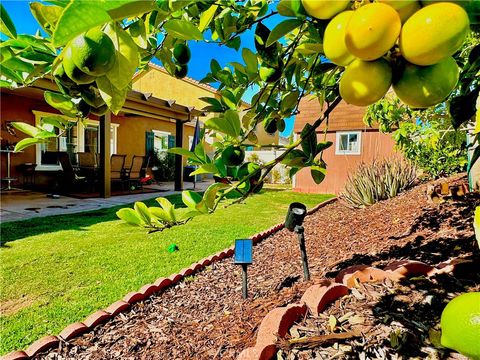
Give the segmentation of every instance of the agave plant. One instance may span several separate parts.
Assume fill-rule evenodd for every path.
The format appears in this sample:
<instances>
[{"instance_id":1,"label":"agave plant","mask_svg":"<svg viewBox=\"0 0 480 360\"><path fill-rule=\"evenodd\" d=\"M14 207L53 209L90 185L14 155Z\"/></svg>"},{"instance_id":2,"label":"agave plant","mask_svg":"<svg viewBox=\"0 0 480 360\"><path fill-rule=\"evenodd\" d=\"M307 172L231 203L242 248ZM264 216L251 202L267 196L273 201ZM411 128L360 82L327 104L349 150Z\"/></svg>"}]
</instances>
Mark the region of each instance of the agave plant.
<instances>
[{"instance_id":1,"label":"agave plant","mask_svg":"<svg viewBox=\"0 0 480 360\"><path fill-rule=\"evenodd\" d=\"M353 207L363 207L371 205L379 201L394 197L411 186L415 180L417 172L415 167L410 162L398 157L387 159L380 161L375 161L370 164L361 164L355 172L348 177L345 187L340 197Z\"/></svg>"}]
</instances>

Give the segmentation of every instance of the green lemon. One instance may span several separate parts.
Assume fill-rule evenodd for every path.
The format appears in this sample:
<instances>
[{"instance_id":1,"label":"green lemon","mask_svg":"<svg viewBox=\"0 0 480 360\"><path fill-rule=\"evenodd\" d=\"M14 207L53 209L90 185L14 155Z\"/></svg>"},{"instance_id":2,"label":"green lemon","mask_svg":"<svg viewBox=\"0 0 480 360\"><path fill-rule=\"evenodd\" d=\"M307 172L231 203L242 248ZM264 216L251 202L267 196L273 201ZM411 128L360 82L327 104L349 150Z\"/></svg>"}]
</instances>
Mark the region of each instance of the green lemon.
<instances>
[{"instance_id":1,"label":"green lemon","mask_svg":"<svg viewBox=\"0 0 480 360\"><path fill-rule=\"evenodd\" d=\"M428 66L419 66L407 63L407 64L399 80L392 85L395 93L401 101L413 108L426 108L440 103L447 98L458 82L459 76L459 69L454 59L450 57L436 64Z\"/></svg>"},{"instance_id":2,"label":"green lemon","mask_svg":"<svg viewBox=\"0 0 480 360\"><path fill-rule=\"evenodd\" d=\"M96 88L92 87L87 88L89 89L85 89L81 92L81 96L84 101L89 105L96 108L100 107L105 104L105 102Z\"/></svg>"},{"instance_id":3,"label":"green lemon","mask_svg":"<svg viewBox=\"0 0 480 360\"><path fill-rule=\"evenodd\" d=\"M223 150L222 155L222 161L223 159L225 165L228 166L237 166L241 164L244 160L245 156L245 152L244 151L241 147L237 146L229 145Z\"/></svg>"},{"instance_id":4,"label":"green lemon","mask_svg":"<svg viewBox=\"0 0 480 360\"><path fill-rule=\"evenodd\" d=\"M188 66L186 65L176 65L175 69L174 74L175 77L180 79L185 77L187 75L188 71Z\"/></svg>"},{"instance_id":5,"label":"green lemon","mask_svg":"<svg viewBox=\"0 0 480 360\"><path fill-rule=\"evenodd\" d=\"M252 162L246 162L238 169L237 176L239 180L240 180L251 174L252 174L260 168L260 165L257 164ZM259 180L261 176L261 172L259 170L250 180L255 182Z\"/></svg>"},{"instance_id":6,"label":"green lemon","mask_svg":"<svg viewBox=\"0 0 480 360\"><path fill-rule=\"evenodd\" d=\"M85 73L76 66L72 58L71 51L71 47L67 47L67 48L64 54L63 67L66 74L69 78L77 84L88 84L92 83L95 79L95 77Z\"/></svg>"},{"instance_id":7,"label":"green lemon","mask_svg":"<svg viewBox=\"0 0 480 360\"><path fill-rule=\"evenodd\" d=\"M83 117L87 117L90 114L91 106L86 102L83 99L77 104L77 108L80 113L81 111L81 113Z\"/></svg>"},{"instance_id":8,"label":"green lemon","mask_svg":"<svg viewBox=\"0 0 480 360\"><path fill-rule=\"evenodd\" d=\"M465 293L455 298L449 302L443 311L441 317L441 327L442 331L441 342L442 346L452 349L474 360L480 360L480 292Z\"/></svg>"},{"instance_id":9,"label":"green lemon","mask_svg":"<svg viewBox=\"0 0 480 360\"><path fill-rule=\"evenodd\" d=\"M72 59L76 66L85 73L92 76L101 76L108 72L114 65L116 60L115 53L115 47L111 39L103 32L99 28L94 28L79 36L72 40L70 46L72 50Z\"/></svg>"},{"instance_id":10,"label":"green lemon","mask_svg":"<svg viewBox=\"0 0 480 360\"><path fill-rule=\"evenodd\" d=\"M191 54L190 50L187 45L186 45L182 43L176 45L173 50L173 56L176 61L181 65L187 65L191 57Z\"/></svg>"}]
</instances>

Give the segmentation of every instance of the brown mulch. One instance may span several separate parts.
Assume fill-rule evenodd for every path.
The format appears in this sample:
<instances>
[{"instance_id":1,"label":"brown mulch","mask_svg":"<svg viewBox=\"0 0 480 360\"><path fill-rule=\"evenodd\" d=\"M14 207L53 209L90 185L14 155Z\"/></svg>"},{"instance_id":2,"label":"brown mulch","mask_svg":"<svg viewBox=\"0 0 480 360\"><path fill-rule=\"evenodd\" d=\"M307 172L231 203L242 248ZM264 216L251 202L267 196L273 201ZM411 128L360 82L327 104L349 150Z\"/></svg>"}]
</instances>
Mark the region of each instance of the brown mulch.
<instances>
[{"instance_id":1,"label":"brown mulch","mask_svg":"<svg viewBox=\"0 0 480 360\"><path fill-rule=\"evenodd\" d=\"M254 264L248 268L249 282L249 299L243 300L241 296L241 271L230 258L215 264L205 270L158 295L136 305L128 312L68 343L61 343L60 348L41 357L50 359L233 359L245 348L254 344L257 329L264 316L272 309L298 300L309 286L325 276L334 276L336 271L354 264L366 264L383 265L392 260L407 258L434 264L460 254L465 247L473 248L475 242L472 223L472 214L479 199L469 195L466 201L450 202L440 205L431 204L426 198L426 184L422 184L391 200L382 202L365 209L350 209L339 201L328 205L306 219L304 226L312 281L303 283L297 236L285 229L265 240L254 248Z\"/></svg>"},{"instance_id":2,"label":"brown mulch","mask_svg":"<svg viewBox=\"0 0 480 360\"><path fill-rule=\"evenodd\" d=\"M369 284L361 284L348 295L339 299L317 317L308 316L291 328L286 339L281 340L281 351L278 358L288 360L331 359L407 359L411 358L422 359L444 359L451 355L449 350L442 347L440 343L441 332L439 326L441 314L448 301L464 292L480 291L480 272L470 269L454 276L450 274L437 275L431 278L416 277L397 283L387 280L381 283ZM479 263L480 255L477 250L475 255L466 251L466 256L471 255L473 260Z\"/></svg>"}]
</instances>

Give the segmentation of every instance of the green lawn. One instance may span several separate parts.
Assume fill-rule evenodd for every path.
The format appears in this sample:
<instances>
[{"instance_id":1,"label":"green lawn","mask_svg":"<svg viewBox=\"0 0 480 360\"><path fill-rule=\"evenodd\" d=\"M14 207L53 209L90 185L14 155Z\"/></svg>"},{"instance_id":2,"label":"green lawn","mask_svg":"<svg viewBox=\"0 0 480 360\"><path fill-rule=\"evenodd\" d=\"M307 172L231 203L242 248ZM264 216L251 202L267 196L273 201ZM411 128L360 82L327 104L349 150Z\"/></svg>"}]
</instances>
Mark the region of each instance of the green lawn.
<instances>
[{"instance_id":1,"label":"green lawn","mask_svg":"<svg viewBox=\"0 0 480 360\"><path fill-rule=\"evenodd\" d=\"M118 220L114 214L120 207L67 215L39 218L0 225L3 245L0 250L1 282L0 302L2 311L0 326L1 354L24 347L40 337L49 334L56 334L70 323L81 320L91 313L107 306L132 291L163 276L168 276L202 258L232 245L235 238L247 237L283 220L289 203L295 201L304 202L309 208L331 196L326 195L302 194L285 191L269 191L251 197L244 203L218 209L214 214L195 218L187 225L148 235L144 229L129 226ZM176 243L180 250L170 254L166 249L172 243ZM180 203L180 196L171 196L170 201Z\"/></svg>"}]
</instances>

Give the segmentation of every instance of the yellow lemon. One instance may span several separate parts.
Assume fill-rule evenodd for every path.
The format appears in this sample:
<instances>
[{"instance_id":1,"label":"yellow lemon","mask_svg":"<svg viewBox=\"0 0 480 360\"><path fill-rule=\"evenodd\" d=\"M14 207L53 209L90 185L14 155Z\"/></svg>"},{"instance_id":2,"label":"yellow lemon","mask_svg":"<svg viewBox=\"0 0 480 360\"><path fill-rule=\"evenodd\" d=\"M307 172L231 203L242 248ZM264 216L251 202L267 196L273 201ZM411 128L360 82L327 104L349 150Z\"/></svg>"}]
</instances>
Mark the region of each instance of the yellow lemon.
<instances>
[{"instance_id":1,"label":"yellow lemon","mask_svg":"<svg viewBox=\"0 0 480 360\"><path fill-rule=\"evenodd\" d=\"M401 52L404 58L413 64L426 66L434 64L454 54L462 45L469 30L469 21L468 16L463 8L453 3L437 3L424 7L411 16L405 23L402 28L399 43Z\"/></svg>"},{"instance_id":2,"label":"yellow lemon","mask_svg":"<svg viewBox=\"0 0 480 360\"><path fill-rule=\"evenodd\" d=\"M387 53L389 49L393 47L400 33L401 25L401 21L399 15L392 7L383 3L373 3L361 7L355 11L347 25L345 41L348 51L355 56L363 60L375 60Z\"/></svg>"},{"instance_id":3,"label":"yellow lemon","mask_svg":"<svg viewBox=\"0 0 480 360\"><path fill-rule=\"evenodd\" d=\"M441 330L442 328L441 344L446 347L453 349L474 360L480 360L480 292L470 292L458 296L449 302L442 313L441 320Z\"/></svg>"},{"instance_id":4,"label":"yellow lemon","mask_svg":"<svg viewBox=\"0 0 480 360\"><path fill-rule=\"evenodd\" d=\"M340 81L340 95L347 103L359 106L367 106L374 103L379 100L387 93L392 81L392 71L390 65L383 58L375 61L364 61L356 58L345 70Z\"/></svg>"},{"instance_id":5,"label":"yellow lemon","mask_svg":"<svg viewBox=\"0 0 480 360\"><path fill-rule=\"evenodd\" d=\"M335 64L342 66L347 66L356 58L348 52L345 43L345 29L347 24L354 12L355 11L344 11L337 15L330 21L325 30L324 37L324 52L326 57Z\"/></svg>"},{"instance_id":6,"label":"yellow lemon","mask_svg":"<svg viewBox=\"0 0 480 360\"><path fill-rule=\"evenodd\" d=\"M302 0L302 4L307 14L313 17L320 19L330 19L342 11L346 9L350 2L350 0Z\"/></svg>"},{"instance_id":7,"label":"yellow lemon","mask_svg":"<svg viewBox=\"0 0 480 360\"><path fill-rule=\"evenodd\" d=\"M414 108L426 108L441 103L450 93L455 87L459 78L459 69L454 59L450 57L438 63L430 66L419 66L412 64L407 64L399 80L393 84L393 89L400 100L406 104Z\"/></svg>"},{"instance_id":8,"label":"yellow lemon","mask_svg":"<svg viewBox=\"0 0 480 360\"><path fill-rule=\"evenodd\" d=\"M400 17L402 24L412 15L421 8L420 2L416 0L378 0L381 2L389 5L393 7L398 13Z\"/></svg>"}]
</instances>

